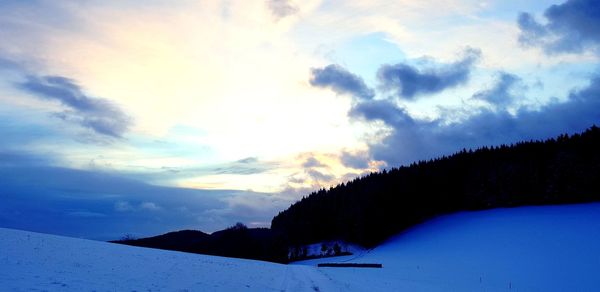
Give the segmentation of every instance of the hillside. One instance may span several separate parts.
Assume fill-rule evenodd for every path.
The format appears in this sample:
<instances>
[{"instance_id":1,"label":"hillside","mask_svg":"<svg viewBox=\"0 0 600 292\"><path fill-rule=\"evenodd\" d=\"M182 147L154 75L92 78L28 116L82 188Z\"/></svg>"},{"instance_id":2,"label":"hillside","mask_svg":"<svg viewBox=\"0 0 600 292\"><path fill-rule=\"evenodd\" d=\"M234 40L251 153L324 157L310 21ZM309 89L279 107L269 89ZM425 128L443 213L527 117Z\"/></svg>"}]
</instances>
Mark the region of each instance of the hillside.
<instances>
[{"instance_id":1,"label":"hillside","mask_svg":"<svg viewBox=\"0 0 600 292\"><path fill-rule=\"evenodd\" d=\"M126 238L119 240L112 241L110 242L135 246L156 248L160 249L190 252L194 250L198 244L202 244L207 241L210 235L201 231L193 230L181 230L146 238L133 239L131 238Z\"/></svg>"},{"instance_id":2,"label":"hillside","mask_svg":"<svg viewBox=\"0 0 600 292\"><path fill-rule=\"evenodd\" d=\"M473 151L465 150L450 156L427 161L421 161L410 165L374 173L334 187L317 191L297 202L273 218L271 229L282 234L291 245L296 245L335 239L340 239L368 246L374 246L391 236L410 227L440 215L469 210L478 210L507 207L588 202L600 200L600 129L594 126L583 133L570 136L564 135L544 141L533 141L495 147L486 147Z\"/></svg>"},{"instance_id":3,"label":"hillside","mask_svg":"<svg viewBox=\"0 0 600 292\"><path fill-rule=\"evenodd\" d=\"M448 215L415 227L390 239L373 250L354 256L298 262L288 265L143 248L0 228L0 282L3 290L12 291L38 290L53 291L317 291L599 291L600 283L597 273L600 269L600 204L513 208ZM335 262L382 263L383 269L329 268L317 268L313 266L320 261Z\"/></svg>"},{"instance_id":4,"label":"hillside","mask_svg":"<svg viewBox=\"0 0 600 292\"><path fill-rule=\"evenodd\" d=\"M316 269L311 267L289 266L266 262L185 253L129 246L0 228L0 286L2 291L23 291L30 290L53 291L249 291L314 291L318 288L322 291L336 291L337 288Z\"/></svg>"},{"instance_id":5,"label":"hillside","mask_svg":"<svg viewBox=\"0 0 600 292\"><path fill-rule=\"evenodd\" d=\"M383 264L383 269L356 269L322 268L321 272L349 291L600 291L600 279L597 274L600 269L600 203L580 205L524 207L460 213L439 217L393 237L374 249L362 255L300 262L294 264L314 266L317 262L355 262Z\"/></svg>"},{"instance_id":6,"label":"hillside","mask_svg":"<svg viewBox=\"0 0 600 292\"><path fill-rule=\"evenodd\" d=\"M232 227L209 234L200 231L190 230L186 230L171 232L165 234L152 237L136 239L126 239L111 241L116 243L134 246L155 248L193 253L250 259L262 260L276 262L287 262L287 252L286 245L272 230L265 228L247 228L244 224L238 223Z\"/></svg>"}]
</instances>

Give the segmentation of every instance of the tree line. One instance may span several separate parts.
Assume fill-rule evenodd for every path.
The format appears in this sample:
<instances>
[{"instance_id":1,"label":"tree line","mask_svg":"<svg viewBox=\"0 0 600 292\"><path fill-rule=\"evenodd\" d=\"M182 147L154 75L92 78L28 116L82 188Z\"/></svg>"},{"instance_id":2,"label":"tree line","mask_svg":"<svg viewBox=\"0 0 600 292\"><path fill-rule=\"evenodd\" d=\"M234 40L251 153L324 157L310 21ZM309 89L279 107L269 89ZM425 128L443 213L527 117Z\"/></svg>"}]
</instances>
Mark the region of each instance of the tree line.
<instances>
[{"instance_id":1,"label":"tree line","mask_svg":"<svg viewBox=\"0 0 600 292\"><path fill-rule=\"evenodd\" d=\"M532 141L468 150L464 149L458 153L370 174L330 188L318 190L303 198L273 218L271 229L282 237L290 246L337 239L358 243L368 247L376 245L387 238L416 224L440 215L461 211L533 205L580 203L600 200L600 128L593 126L581 134L565 135L543 141Z\"/></svg>"}]
</instances>

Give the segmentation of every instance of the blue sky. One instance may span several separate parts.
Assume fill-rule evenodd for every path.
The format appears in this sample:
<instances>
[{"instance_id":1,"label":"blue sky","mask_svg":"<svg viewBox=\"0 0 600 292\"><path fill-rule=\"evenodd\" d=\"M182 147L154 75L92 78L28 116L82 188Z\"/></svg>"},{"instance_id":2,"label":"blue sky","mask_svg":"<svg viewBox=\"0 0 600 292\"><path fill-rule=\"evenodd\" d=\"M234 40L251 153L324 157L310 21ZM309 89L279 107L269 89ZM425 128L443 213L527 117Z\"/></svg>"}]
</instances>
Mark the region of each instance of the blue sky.
<instances>
[{"instance_id":1,"label":"blue sky","mask_svg":"<svg viewBox=\"0 0 600 292\"><path fill-rule=\"evenodd\" d=\"M466 148L543 138L582 131L600 121L600 80L598 73L600 10L592 0L544 1L412 1L303 1L281 0L253 1L79 1L32 1L0 1L0 134L3 138L0 147L0 226L99 239L113 239L128 233L140 237L187 227L212 232L241 221L251 226L268 226L272 216L312 190L327 187L369 172L447 154Z\"/></svg>"}]
</instances>

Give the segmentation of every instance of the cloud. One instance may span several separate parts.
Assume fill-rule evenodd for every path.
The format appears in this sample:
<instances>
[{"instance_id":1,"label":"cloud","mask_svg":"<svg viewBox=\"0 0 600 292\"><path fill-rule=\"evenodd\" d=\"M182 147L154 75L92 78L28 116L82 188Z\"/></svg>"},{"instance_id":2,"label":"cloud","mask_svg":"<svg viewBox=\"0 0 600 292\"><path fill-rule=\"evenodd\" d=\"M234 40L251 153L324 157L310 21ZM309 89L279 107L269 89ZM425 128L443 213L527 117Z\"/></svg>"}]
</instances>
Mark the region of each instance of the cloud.
<instances>
[{"instance_id":1,"label":"cloud","mask_svg":"<svg viewBox=\"0 0 600 292\"><path fill-rule=\"evenodd\" d=\"M28 157L28 153L14 153L2 150L0 159L0 226L5 227L94 239L106 240L119 238L125 234L132 234L137 237L154 235L170 231L184 229L199 229L209 233L230 226L236 222L269 222L274 215L290 203L290 199L268 194L248 191L228 190L202 190L150 185L130 178L122 174L97 171L91 171L49 166L36 157ZM238 205L231 202L244 202L243 213Z\"/></svg>"},{"instance_id":2,"label":"cloud","mask_svg":"<svg viewBox=\"0 0 600 292\"><path fill-rule=\"evenodd\" d=\"M278 166L278 162L266 162L258 160L258 158L254 157L251 157L228 163L224 163L220 165L211 167L204 168L186 169L180 169L189 174L197 175L202 173L209 174L230 174L249 175L267 172Z\"/></svg>"},{"instance_id":3,"label":"cloud","mask_svg":"<svg viewBox=\"0 0 600 292\"><path fill-rule=\"evenodd\" d=\"M68 216L77 217L87 218L102 217L106 217L106 215L102 213L92 212L87 211L83 210L84 211L78 211L68 212L67 214Z\"/></svg>"},{"instance_id":4,"label":"cloud","mask_svg":"<svg viewBox=\"0 0 600 292\"><path fill-rule=\"evenodd\" d=\"M348 167L350 167L356 169L365 169L369 167L370 157L369 159L368 153L363 152L355 153L351 153L343 151L341 156L340 159L343 164Z\"/></svg>"},{"instance_id":5,"label":"cloud","mask_svg":"<svg viewBox=\"0 0 600 292\"><path fill-rule=\"evenodd\" d=\"M594 124L600 124L600 75L590 80L589 85L582 89L572 91L565 102L556 101L545 105L535 110L527 108L519 108L513 113L501 108L496 110L480 109L461 121L449 122L442 118L432 121L413 118L405 109L390 102L381 100L364 102L356 105L349 113L352 118L368 121L383 121L392 131L380 141L371 143L369 151L373 159L386 162L388 166L396 166L452 153L464 148L473 148L488 145L498 145L533 139L543 139L565 133L571 133L583 131Z\"/></svg>"},{"instance_id":6,"label":"cloud","mask_svg":"<svg viewBox=\"0 0 600 292\"><path fill-rule=\"evenodd\" d=\"M159 210L162 208L156 204L152 202L144 202L140 204L140 208L142 209L154 211Z\"/></svg>"},{"instance_id":7,"label":"cloud","mask_svg":"<svg viewBox=\"0 0 600 292\"><path fill-rule=\"evenodd\" d=\"M376 100L372 101L357 104L350 110L349 115L350 117L362 119L369 121L379 120L389 125L402 124L407 125L415 123L412 118L405 109L397 106L396 104L389 100Z\"/></svg>"},{"instance_id":8,"label":"cloud","mask_svg":"<svg viewBox=\"0 0 600 292\"><path fill-rule=\"evenodd\" d=\"M22 152L10 151L6 151L0 148L0 167L22 167L26 166L30 167L34 166L49 165L55 164L57 162L51 157L38 155L34 155Z\"/></svg>"},{"instance_id":9,"label":"cloud","mask_svg":"<svg viewBox=\"0 0 600 292\"><path fill-rule=\"evenodd\" d=\"M129 202L125 201L119 201L115 203L114 208L115 210L121 212L125 212L134 210L134 208Z\"/></svg>"},{"instance_id":10,"label":"cloud","mask_svg":"<svg viewBox=\"0 0 600 292\"><path fill-rule=\"evenodd\" d=\"M282 18L296 14L298 12L298 8L289 0L267 0L267 5L268 7L271 11L274 17L278 20Z\"/></svg>"},{"instance_id":11,"label":"cloud","mask_svg":"<svg viewBox=\"0 0 600 292\"><path fill-rule=\"evenodd\" d=\"M450 64L443 64L431 67L421 69L405 63L400 63L393 65L385 65L381 66L377 73L377 77L384 91L392 92L397 97L403 99L413 100L420 96L438 93L446 89L455 87L465 84L469 79L473 65L480 59L481 51L470 48L464 51L462 59Z\"/></svg>"},{"instance_id":12,"label":"cloud","mask_svg":"<svg viewBox=\"0 0 600 292\"><path fill-rule=\"evenodd\" d=\"M519 42L523 45L528 46L541 46L548 54L559 53L578 53L589 47L596 47L600 39L600 9L597 1L593 0L569 0L561 4L551 6L545 10L544 16L547 20L547 24L540 24L530 13L521 13L518 18L518 25L521 31L519 38Z\"/></svg>"},{"instance_id":13,"label":"cloud","mask_svg":"<svg viewBox=\"0 0 600 292\"><path fill-rule=\"evenodd\" d=\"M361 77L350 72L341 66L335 64L331 64L323 68L311 68L311 74L310 83L312 86L324 88L329 88L338 94L348 94L361 99L372 99L375 94L373 90L367 86Z\"/></svg>"},{"instance_id":14,"label":"cloud","mask_svg":"<svg viewBox=\"0 0 600 292\"><path fill-rule=\"evenodd\" d=\"M306 173L309 177L318 182L328 182L332 181L335 177L333 175L325 174L316 170L312 169L308 169L307 171L306 169Z\"/></svg>"},{"instance_id":15,"label":"cloud","mask_svg":"<svg viewBox=\"0 0 600 292\"><path fill-rule=\"evenodd\" d=\"M14 61L0 56L0 70L19 70L21 69L21 65Z\"/></svg>"},{"instance_id":16,"label":"cloud","mask_svg":"<svg viewBox=\"0 0 600 292\"><path fill-rule=\"evenodd\" d=\"M319 167L326 167L326 165L325 165L315 158L314 157L310 157L306 159L306 160L302 165L302 167L306 168Z\"/></svg>"},{"instance_id":17,"label":"cloud","mask_svg":"<svg viewBox=\"0 0 600 292\"><path fill-rule=\"evenodd\" d=\"M41 76L29 75L26 81L18 84L17 87L40 98L57 101L70 110L57 113L54 116L66 121L75 123L92 130L99 134L116 138L120 138L128 129L131 125L131 119L118 107L107 100L88 96L83 91L73 80L60 76Z\"/></svg>"},{"instance_id":18,"label":"cloud","mask_svg":"<svg viewBox=\"0 0 600 292\"><path fill-rule=\"evenodd\" d=\"M258 162L258 158L256 157L248 157L235 161L238 163L247 164L256 163Z\"/></svg>"},{"instance_id":19,"label":"cloud","mask_svg":"<svg viewBox=\"0 0 600 292\"><path fill-rule=\"evenodd\" d=\"M146 211L157 211L162 209L160 206L153 202L141 202L137 205L132 203L128 201L117 201L114 205L114 210L119 212L123 212Z\"/></svg>"},{"instance_id":20,"label":"cloud","mask_svg":"<svg viewBox=\"0 0 600 292\"><path fill-rule=\"evenodd\" d=\"M501 107L505 107L513 103L517 98L514 93L515 86L522 82L521 78L513 74L505 72L500 72L496 78L495 84L490 88L476 92L472 97L473 99L480 100L487 102L493 105Z\"/></svg>"},{"instance_id":21,"label":"cloud","mask_svg":"<svg viewBox=\"0 0 600 292\"><path fill-rule=\"evenodd\" d=\"M130 173L131 177L145 181L175 182L186 179L193 179L204 176L233 175L249 176L259 174L268 173L279 168L282 162L276 161L262 161L254 157L249 157L243 159L230 162L225 162L217 164L202 166L178 166L172 167L168 166L164 166L157 168L150 168L134 173Z\"/></svg>"},{"instance_id":22,"label":"cloud","mask_svg":"<svg viewBox=\"0 0 600 292\"><path fill-rule=\"evenodd\" d=\"M269 170L271 168L257 167L234 166L228 166L224 167L219 167L212 169L207 169L207 173L222 174L248 175L258 174ZM199 172L191 170L186 174L193 176L199 174ZM182 177L181 172L178 176Z\"/></svg>"}]
</instances>

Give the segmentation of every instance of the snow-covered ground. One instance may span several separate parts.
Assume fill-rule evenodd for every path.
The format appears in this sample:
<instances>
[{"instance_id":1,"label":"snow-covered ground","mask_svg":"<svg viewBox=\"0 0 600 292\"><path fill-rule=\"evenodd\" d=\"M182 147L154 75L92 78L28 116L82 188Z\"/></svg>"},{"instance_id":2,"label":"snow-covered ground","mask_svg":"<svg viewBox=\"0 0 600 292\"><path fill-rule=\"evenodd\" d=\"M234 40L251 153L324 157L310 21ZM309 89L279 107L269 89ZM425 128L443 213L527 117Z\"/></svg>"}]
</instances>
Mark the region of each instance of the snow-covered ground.
<instances>
[{"instance_id":1,"label":"snow-covered ground","mask_svg":"<svg viewBox=\"0 0 600 292\"><path fill-rule=\"evenodd\" d=\"M149 249L27 232L0 228L0 291L46 290L54 291L314 291L600 291L600 204L582 205L506 209L450 215L431 221L393 238L375 249L351 256L306 261L288 265ZM383 269L341 268L315 268L317 262L343 262L382 263Z\"/></svg>"},{"instance_id":2,"label":"snow-covered ground","mask_svg":"<svg viewBox=\"0 0 600 292\"><path fill-rule=\"evenodd\" d=\"M0 291L192 291L336 291L337 288L316 269L308 266L295 266L256 261L201 255L143 248L21 231L0 228Z\"/></svg>"},{"instance_id":3,"label":"snow-covered ground","mask_svg":"<svg viewBox=\"0 0 600 292\"><path fill-rule=\"evenodd\" d=\"M516 208L454 214L427 222L389 240L380 246L361 255L304 261L295 264L314 265L320 262L382 263L384 269L319 268L327 277L333 279L342 290L355 291L600 291L600 204Z\"/></svg>"}]
</instances>

